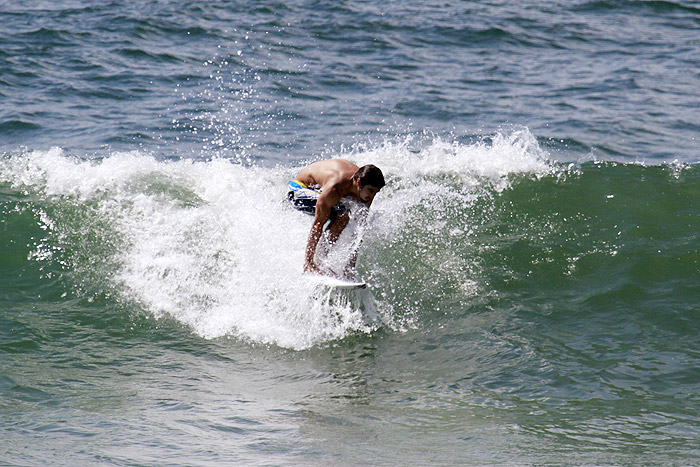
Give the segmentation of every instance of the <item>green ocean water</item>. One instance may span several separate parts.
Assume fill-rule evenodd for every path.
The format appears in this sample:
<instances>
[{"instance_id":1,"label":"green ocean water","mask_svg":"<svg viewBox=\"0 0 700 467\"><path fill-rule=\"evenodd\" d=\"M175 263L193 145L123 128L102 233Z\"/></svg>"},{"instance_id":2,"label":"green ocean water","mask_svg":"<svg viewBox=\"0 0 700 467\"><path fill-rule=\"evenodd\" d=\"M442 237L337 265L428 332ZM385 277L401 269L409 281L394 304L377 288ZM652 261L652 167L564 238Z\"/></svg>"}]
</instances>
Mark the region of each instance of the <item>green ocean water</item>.
<instances>
[{"instance_id":1,"label":"green ocean water","mask_svg":"<svg viewBox=\"0 0 700 467\"><path fill-rule=\"evenodd\" d=\"M378 160L393 173L366 226L355 226L363 239L359 272L372 287L355 295L320 295L299 285L304 218L282 202L289 168L245 168L229 162L148 162L135 169L132 159L149 160L147 155L116 154L105 160L84 161L54 150L4 158L2 186L0 392L5 463L12 464L335 464L342 465L453 464L690 464L698 455L700 383L698 252L700 172L695 164L648 165L599 162L564 164L548 161L527 131L469 145L433 141L417 152L392 143L345 154L349 158ZM275 230L266 215L290 222Z\"/></svg>"}]
</instances>

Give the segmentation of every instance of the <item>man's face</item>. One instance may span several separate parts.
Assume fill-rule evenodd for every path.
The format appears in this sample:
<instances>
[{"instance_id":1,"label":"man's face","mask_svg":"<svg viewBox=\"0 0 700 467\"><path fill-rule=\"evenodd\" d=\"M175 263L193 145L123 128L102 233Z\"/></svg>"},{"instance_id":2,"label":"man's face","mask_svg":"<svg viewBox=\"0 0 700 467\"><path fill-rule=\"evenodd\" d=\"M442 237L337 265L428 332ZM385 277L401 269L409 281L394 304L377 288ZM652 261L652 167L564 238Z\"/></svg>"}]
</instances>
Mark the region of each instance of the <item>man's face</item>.
<instances>
[{"instance_id":1,"label":"man's face","mask_svg":"<svg viewBox=\"0 0 700 467\"><path fill-rule=\"evenodd\" d=\"M369 203L373 200L375 196L380 190L380 189L374 186L370 185L366 185L364 186L360 186L360 190L359 195L360 200L365 203Z\"/></svg>"}]
</instances>

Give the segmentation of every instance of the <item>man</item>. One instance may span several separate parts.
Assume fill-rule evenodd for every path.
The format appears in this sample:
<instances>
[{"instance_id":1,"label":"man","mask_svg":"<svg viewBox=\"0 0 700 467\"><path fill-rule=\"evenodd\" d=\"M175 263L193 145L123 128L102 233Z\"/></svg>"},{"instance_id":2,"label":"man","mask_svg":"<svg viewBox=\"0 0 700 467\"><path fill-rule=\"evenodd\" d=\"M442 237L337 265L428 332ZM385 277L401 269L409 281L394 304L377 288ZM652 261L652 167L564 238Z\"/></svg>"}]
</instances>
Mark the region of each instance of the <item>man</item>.
<instances>
[{"instance_id":1,"label":"man","mask_svg":"<svg viewBox=\"0 0 700 467\"><path fill-rule=\"evenodd\" d=\"M340 200L344 198L352 198L369 208L375 196L386 183L380 169L373 165L366 165L361 168L347 160L333 159L316 162L303 169L289 184L288 198L296 209L314 215L314 219L306 246L304 272L322 274L314 260L317 246L323 231L323 227L330 218L330 223L327 229L330 241L335 243L350 219L346 207Z\"/></svg>"}]
</instances>

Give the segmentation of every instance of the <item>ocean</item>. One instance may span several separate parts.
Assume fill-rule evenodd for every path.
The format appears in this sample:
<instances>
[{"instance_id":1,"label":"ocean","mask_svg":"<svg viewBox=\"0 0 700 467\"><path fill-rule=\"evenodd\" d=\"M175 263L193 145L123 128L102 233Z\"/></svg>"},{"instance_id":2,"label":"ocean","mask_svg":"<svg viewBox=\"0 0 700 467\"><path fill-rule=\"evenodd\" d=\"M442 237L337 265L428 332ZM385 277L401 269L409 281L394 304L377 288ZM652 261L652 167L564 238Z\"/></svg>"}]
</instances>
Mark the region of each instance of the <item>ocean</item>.
<instances>
[{"instance_id":1,"label":"ocean","mask_svg":"<svg viewBox=\"0 0 700 467\"><path fill-rule=\"evenodd\" d=\"M0 465L378 465L692 465L700 456L700 5L692 1L573 0L564 2L321 1L257 2L103 2L0 2ZM338 270L358 250L358 274L370 287L350 292L317 288L301 274L311 219L289 207L285 183L307 164L327 157L380 166L387 180L364 222L355 215L335 246L325 245L327 267Z\"/></svg>"}]
</instances>

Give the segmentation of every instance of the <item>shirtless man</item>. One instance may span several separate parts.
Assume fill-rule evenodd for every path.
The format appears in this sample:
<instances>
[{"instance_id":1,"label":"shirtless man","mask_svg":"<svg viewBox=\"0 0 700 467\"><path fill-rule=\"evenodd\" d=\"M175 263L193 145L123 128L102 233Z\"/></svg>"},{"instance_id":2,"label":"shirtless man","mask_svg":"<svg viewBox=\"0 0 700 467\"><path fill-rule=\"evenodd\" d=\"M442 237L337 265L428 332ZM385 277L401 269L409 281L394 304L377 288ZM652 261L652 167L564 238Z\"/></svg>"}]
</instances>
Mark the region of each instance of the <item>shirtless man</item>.
<instances>
[{"instance_id":1,"label":"shirtless man","mask_svg":"<svg viewBox=\"0 0 700 467\"><path fill-rule=\"evenodd\" d=\"M305 252L304 272L321 274L314 260L317 246L323 231L323 227L330 218L331 221L327 229L330 241L335 242L348 224L349 216L346 208L341 201L342 198L348 197L356 200L369 208L375 196L385 184L384 178L380 169L373 165L367 165L360 168L347 160L334 159L315 162L304 169L289 184L288 198L296 209L314 215L313 224L311 228Z\"/></svg>"}]
</instances>

